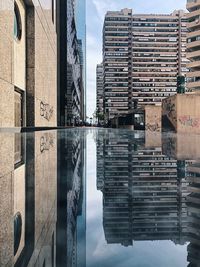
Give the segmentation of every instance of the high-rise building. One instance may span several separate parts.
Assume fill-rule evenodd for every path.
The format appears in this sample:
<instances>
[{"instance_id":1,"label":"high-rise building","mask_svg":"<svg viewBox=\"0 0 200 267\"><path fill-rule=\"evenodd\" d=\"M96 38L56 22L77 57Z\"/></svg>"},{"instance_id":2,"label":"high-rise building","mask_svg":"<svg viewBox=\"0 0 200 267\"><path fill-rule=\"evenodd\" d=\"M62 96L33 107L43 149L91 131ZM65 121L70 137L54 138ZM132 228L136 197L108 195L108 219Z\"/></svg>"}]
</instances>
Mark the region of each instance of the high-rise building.
<instances>
[{"instance_id":1,"label":"high-rise building","mask_svg":"<svg viewBox=\"0 0 200 267\"><path fill-rule=\"evenodd\" d=\"M96 89L97 91L96 96L96 108L98 113L103 113L103 64L98 64L96 70Z\"/></svg>"},{"instance_id":2,"label":"high-rise building","mask_svg":"<svg viewBox=\"0 0 200 267\"><path fill-rule=\"evenodd\" d=\"M81 70L82 72L80 60L79 47L77 35L77 30L76 26L75 17L74 0L67 0L67 57L67 85L65 97L66 104L65 107L65 125L74 125L80 122L82 116L81 111L81 97L82 80Z\"/></svg>"},{"instance_id":3,"label":"high-rise building","mask_svg":"<svg viewBox=\"0 0 200 267\"><path fill-rule=\"evenodd\" d=\"M105 114L108 120L116 115L121 114L125 114L137 107L142 107L147 104L156 105L161 105L162 99L177 93L177 76L183 75L187 72L186 65L187 60L186 57L186 14L182 11L175 11L171 14L159 15L133 14L131 9L122 9L124 10L113 12L107 12L104 23L103 36L103 56L104 78Z\"/></svg>"},{"instance_id":4,"label":"high-rise building","mask_svg":"<svg viewBox=\"0 0 200 267\"><path fill-rule=\"evenodd\" d=\"M200 1L198 0L187 0L187 8L189 12L187 15L188 20L187 29L188 27L187 42L187 57L190 61L187 66L190 70L187 75L187 82L188 80L187 86L189 90L193 90L198 91L200 88L200 19L199 21L200 15Z\"/></svg>"},{"instance_id":5,"label":"high-rise building","mask_svg":"<svg viewBox=\"0 0 200 267\"><path fill-rule=\"evenodd\" d=\"M85 20L85 6L83 0L80 4L78 0L66 0L68 1L56 0L57 10L57 26L58 46L57 50L58 60L57 66L58 70L58 84L57 82L58 90L58 125L61 126L79 124L81 120L85 120L85 83L86 41L86 35L82 21Z\"/></svg>"},{"instance_id":6,"label":"high-rise building","mask_svg":"<svg viewBox=\"0 0 200 267\"><path fill-rule=\"evenodd\" d=\"M74 0L75 12L75 18L77 33L77 37L80 41L81 39L82 47L82 79L83 83L82 94L82 117L84 121L86 118L86 0Z\"/></svg>"}]
</instances>

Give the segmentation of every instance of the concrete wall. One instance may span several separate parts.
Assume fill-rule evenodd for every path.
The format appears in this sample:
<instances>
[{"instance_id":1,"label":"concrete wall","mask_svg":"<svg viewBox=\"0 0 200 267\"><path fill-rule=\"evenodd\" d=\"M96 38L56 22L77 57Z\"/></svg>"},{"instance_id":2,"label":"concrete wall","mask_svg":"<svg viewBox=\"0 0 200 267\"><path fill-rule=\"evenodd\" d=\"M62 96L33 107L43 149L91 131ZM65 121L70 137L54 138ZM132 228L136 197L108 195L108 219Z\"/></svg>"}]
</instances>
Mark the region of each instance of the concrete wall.
<instances>
[{"instance_id":1,"label":"concrete wall","mask_svg":"<svg viewBox=\"0 0 200 267\"><path fill-rule=\"evenodd\" d=\"M190 95L177 95L177 132L190 133L200 133L200 95L196 95L192 94Z\"/></svg>"},{"instance_id":2,"label":"concrete wall","mask_svg":"<svg viewBox=\"0 0 200 267\"><path fill-rule=\"evenodd\" d=\"M195 160L195 161L200 159L200 145L199 147L200 141L200 135L192 134L188 135L182 134L178 134L174 133L172 134L167 136L167 139L166 136L162 139L162 143L163 153L164 154L170 157L172 157L178 160Z\"/></svg>"},{"instance_id":3,"label":"concrete wall","mask_svg":"<svg viewBox=\"0 0 200 267\"><path fill-rule=\"evenodd\" d=\"M175 130L177 127L177 110L176 95L173 96L168 98L167 98L162 101L162 117L163 117L169 120L169 121L172 125L174 128Z\"/></svg>"},{"instance_id":4,"label":"concrete wall","mask_svg":"<svg viewBox=\"0 0 200 267\"><path fill-rule=\"evenodd\" d=\"M0 266L13 266L13 251L14 243L13 238L14 234L13 227L13 194L12 196L13 188L14 166L14 135L6 133L0 133L0 193L0 226L1 224L0 231Z\"/></svg>"},{"instance_id":5,"label":"concrete wall","mask_svg":"<svg viewBox=\"0 0 200 267\"><path fill-rule=\"evenodd\" d=\"M145 129L148 131L154 131L158 132L161 131L161 108L160 106L156 106L149 105L145 106Z\"/></svg>"},{"instance_id":6,"label":"concrete wall","mask_svg":"<svg viewBox=\"0 0 200 267\"><path fill-rule=\"evenodd\" d=\"M25 179L26 181L25 174L25 164L23 164L23 165L16 169L15 168L14 175L14 179L13 184L14 188L13 192L14 198L14 204L13 213L14 215L18 213L20 213L22 220L22 230L21 237L18 250L14 258L14 262L20 255L25 245L25 205L26 201L25 190Z\"/></svg>"},{"instance_id":7,"label":"concrete wall","mask_svg":"<svg viewBox=\"0 0 200 267\"><path fill-rule=\"evenodd\" d=\"M5 127L10 127L14 126L14 94L13 75L12 77L13 69L13 37L14 21L13 16L14 4L13 0L0 0L0 127L4 126Z\"/></svg>"},{"instance_id":8,"label":"concrete wall","mask_svg":"<svg viewBox=\"0 0 200 267\"><path fill-rule=\"evenodd\" d=\"M26 117L24 122L24 126L57 126L57 46L56 23L55 10L54 13L54 21L52 14L52 0L16 0L20 12L22 24L22 36L21 40L15 40L14 35L14 0L0 0L0 78L0 127L14 127L15 123L14 116L15 112L14 101L14 85L26 93L24 96L24 101ZM54 5L56 8L56 0Z\"/></svg>"},{"instance_id":9,"label":"concrete wall","mask_svg":"<svg viewBox=\"0 0 200 267\"><path fill-rule=\"evenodd\" d=\"M55 21L53 24L52 17L52 0L40 0L34 1L35 9L35 126L57 126L57 47L56 26Z\"/></svg>"},{"instance_id":10,"label":"concrete wall","mask_svg":"<svg viewBox=\"0 0 200 267\"><path fill-rule=\"evenodd\" d=\"M14 85L20 89L24 91L26 90L26 23L25 17L26 15L25 9L25 5L23 1L21 0L17 0L15 1L19 9L19 10L21 17L22 33L20 41L14 38L14 64L14 69L13 67L14 73L13 71L14 79Z\"/></svg>"},{"instance_id":11,"label":"concrete wall","mask_svg":"<svg viewBox=\"0 0 200 267\"><path fill-rule=\"evenodd\" d=\"M174 125L174 129L179 133L200 133L200 107L199 109L200 101L200 95L196 94L178 94L178 95L171 97L168 98L163 101L162 110L162 115L167 117L172 124Z\"/></svg>"},{"instance_id":12,"label":"concrete wall","mask_svg":"<svg viewBox=\"0 0 200 267\"><path fill-rule=\"evenodd\" d=\"M145 131L145 148L152 148L161 147L162 145L162 141L161 134L160 130L159 132L149 131Z\"/></svg>"},{"instance_id":13,"label":"concrete wall","mask_svg":"<svg viewBox=\"0 0 200 267\"><path fill-rule=\"evenodd\" d=\"M57 207L57 134L54 130L50 132L39 132L35 133L35 157L34 161L35 175L35 242L35 249L28 266L43 266L44 261L47 266L53 266L51 256L52 238L54 238L54 245L55 247L56 233ZM55 254L54 259L55 261Z\"/></svg>"}]
</instances>

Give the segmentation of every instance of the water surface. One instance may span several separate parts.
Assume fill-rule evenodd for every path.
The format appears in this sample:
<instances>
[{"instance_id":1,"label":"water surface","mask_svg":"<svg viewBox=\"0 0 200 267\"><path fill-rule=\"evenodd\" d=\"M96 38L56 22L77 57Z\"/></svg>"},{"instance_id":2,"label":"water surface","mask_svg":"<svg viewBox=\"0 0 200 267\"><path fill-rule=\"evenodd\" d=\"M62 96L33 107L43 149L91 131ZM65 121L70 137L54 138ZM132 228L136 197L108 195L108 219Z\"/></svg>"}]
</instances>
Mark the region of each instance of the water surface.
<instances>
[{"instance_id":1,"label":"water surface","mask_svg":"<svg viewBox=\"0 0 200 267\"><path fill-rule=\"evenodd\" d=\"M200 136L187 136L168 133L135 132L127 130L105 129L94 129L74 129L18 134L20 133L0 133L0 266L13 266L96 267L193 267L200 266L200 180Z\"/></svg>"}]
</instances>

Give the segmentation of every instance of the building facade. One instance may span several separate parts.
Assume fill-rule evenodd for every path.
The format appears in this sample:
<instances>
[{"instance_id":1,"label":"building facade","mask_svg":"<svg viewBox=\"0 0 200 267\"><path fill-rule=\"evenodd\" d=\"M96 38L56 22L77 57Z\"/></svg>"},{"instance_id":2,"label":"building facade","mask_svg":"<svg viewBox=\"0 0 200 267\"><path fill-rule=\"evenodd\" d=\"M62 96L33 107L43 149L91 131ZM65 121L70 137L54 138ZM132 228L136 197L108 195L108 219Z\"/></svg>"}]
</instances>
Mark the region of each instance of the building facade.
<instances>
[{"instance_id":1,"label":"building facade","mask_svg":"<svg viewBox=\"0 0 200 267\"><path fill-rule=\"evenodd\" d=\"M46 1L41 0L35 1L20 0L12 1L6 1L0 0L0 35L1 40L0 59L1 64L0 75L1 96L0 99L0 127L23 127L30 126L37 127L44 126L48 127L57 126L57 85L56 87L57 74L56 61L57 63L56 16L56 6L54 2L50 0Z\"/></svg>"},{"instance_id":2,"label":"building facade","mask_svg":"<svg viewBox=\"0 0 200 267\"><path fill-rule=\"evenodd\" d=\"M77 36L80 41L81 41L82 45L82 61L81 59L82 65L82 79L83 83L82 96L82 118L85 122L86 116L86 0L75 0L75 18L77 30Z\"/></svg>"},{"instance_id":3,"label":"building facade","mask_svg":"<svg viewBox=\"0 0 200 267\"><path fill-rule=\"evenodd\" d=\"M67 56L67 85L65 97L65 120L64 125L74 125L78 124L81 119L82 114L81 113L81 97L82 91L81 93L82 85L81 64L80 60L79 47L77 35L77 30L76 26L75 17L74 0L67 0L67 11L66 9L67 15Z\"/></svg>"},{"instance_id":4,"label":"building facade","mask_svg":"<svg viewBox=\"0 0 200 267\"><path fill-rule=\"evenodd\" d=\"M188 26L187 43L187 58L191 61L188 63L188 67L190 70L187 75L188 84L187 85L189 90L194 91L192 90L198 91L200 88L200 35L200 23L199 19L200 15L200 1L191 0L187 0L187 8L189 12L187 15L188 21L187 28Z\"/></svg>"},{"instance_id":5,"label":"building facade","mask_svg":"<svg viewBox=\"0 0 200 267\"><path fill-rule=\"evenodd\" d=\"M98 64L96 70L96 88L97 92L96 97L97 95L96 100L96 108L98 113L103 113L103 101L104 97L103 88L103 64Z\"/></svg>"},{"instance_id":6,"label":"building facade","mask_svg":"<svg viewBox=\"0 0 200 267\"><path fill-rule=\"evenodd\" d=\"M186 65L187 61L186 56L186 14L182 11L175 11L171 14L167 15L154 15L133 14L131 9L122 9L124 10L113 12L107 12L104 23L103 34L103 56L104 78L105 114L109 120L117 115L121 115L126 114L130 111L138 107L144 107L144 105L161 105L162 99L177 93L177 76L183 75L187 72Z\"/></svg>"}]
</instances>

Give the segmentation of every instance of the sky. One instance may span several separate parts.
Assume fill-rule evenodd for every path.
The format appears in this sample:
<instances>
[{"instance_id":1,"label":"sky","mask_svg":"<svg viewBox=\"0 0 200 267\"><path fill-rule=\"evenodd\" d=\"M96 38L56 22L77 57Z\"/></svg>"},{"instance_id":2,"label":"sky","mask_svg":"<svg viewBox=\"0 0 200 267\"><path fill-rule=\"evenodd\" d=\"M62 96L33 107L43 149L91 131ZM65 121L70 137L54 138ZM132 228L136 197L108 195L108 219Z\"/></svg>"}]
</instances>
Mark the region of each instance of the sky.
<instances>
[{"instance_id":1,"label":"sky","mask_svg":"<svg viewBox=\"0 0 200 267\"><path fill-rule=\"evenodd\" d=\"M186 5L186 0L87 0L86 9L86 19L87 41L87 104L87 116L91 117L94 112L96 108L96 65L102 62L102 31L104 18L106 11L115 11L120 10L124 8L132 8L134 13L172 13L173 10L178 9L185 9Z\"/></svg>"}]
</instances>

